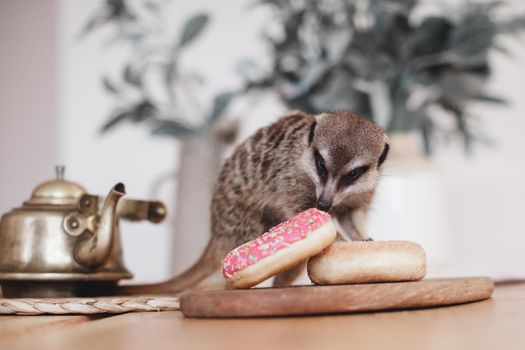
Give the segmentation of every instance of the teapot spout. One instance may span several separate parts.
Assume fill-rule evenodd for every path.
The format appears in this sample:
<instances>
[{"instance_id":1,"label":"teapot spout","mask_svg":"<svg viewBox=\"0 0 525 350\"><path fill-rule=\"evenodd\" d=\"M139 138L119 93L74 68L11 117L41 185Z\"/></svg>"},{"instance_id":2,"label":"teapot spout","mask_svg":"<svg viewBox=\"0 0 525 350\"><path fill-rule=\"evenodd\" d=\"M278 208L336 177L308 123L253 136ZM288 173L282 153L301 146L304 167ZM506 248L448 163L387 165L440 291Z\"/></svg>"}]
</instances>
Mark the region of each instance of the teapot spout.
<instances>
[{"instance_id":1,"label":"teapot spout","mask_svg":"<svg viewBox=\"0 0 525 350\"><path fill-rule=\"evenodd\" d=\"M81 265L90 268L96 267L104 263L107 259L112 249L114 237L116 233L117 217L116 212L118 203L120 199L125 193L125 186L121 183L117 183L111 190L105 200L102 209L95 232L81 236L75 247L75 260Z\"/></svg>"}]
</instances>

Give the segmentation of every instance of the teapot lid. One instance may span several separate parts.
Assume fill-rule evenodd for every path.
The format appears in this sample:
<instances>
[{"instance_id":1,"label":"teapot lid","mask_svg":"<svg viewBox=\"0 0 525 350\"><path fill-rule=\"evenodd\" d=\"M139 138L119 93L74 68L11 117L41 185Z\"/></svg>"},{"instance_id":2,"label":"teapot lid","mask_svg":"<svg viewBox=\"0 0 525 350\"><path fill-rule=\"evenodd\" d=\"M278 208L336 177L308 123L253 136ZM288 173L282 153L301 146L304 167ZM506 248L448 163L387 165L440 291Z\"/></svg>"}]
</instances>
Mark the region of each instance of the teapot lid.
<instances>
[{"instance_id":1,"label":"teapot lid","mask_svg":"<svg viewBox=\"0 0 525 350\"><path fill-rule=\"evenodd\" d=\"M56 166L56 179L44 182L38 185L33 191L30 199L23 204L26 205L76 205L78 200L82 195L86 194L86 190L78 184L64 180L65 166Z\"/></svg>"}]
</instances>

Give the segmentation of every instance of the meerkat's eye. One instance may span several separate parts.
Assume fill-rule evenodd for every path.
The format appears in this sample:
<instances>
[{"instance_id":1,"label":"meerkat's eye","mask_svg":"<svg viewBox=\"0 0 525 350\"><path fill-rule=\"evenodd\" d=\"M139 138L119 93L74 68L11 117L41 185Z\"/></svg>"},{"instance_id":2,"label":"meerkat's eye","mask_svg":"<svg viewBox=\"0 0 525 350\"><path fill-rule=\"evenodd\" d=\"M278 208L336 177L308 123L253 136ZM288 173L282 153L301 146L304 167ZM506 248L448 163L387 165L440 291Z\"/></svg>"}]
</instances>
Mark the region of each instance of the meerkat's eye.
<instances>
[{"instance_id":1,"label":"meerkat's eye","mask_svg":"<svg viewBox=\"0 0 525 350\"><path fill-rule=\"evenodd\" d=\"M319 175L322 179L325 179L327 177L328 173L325 162L323 158L320 153L316 150L314 150L314 154L317 171Z\"/></svg>"},{"instance_id":2,"label":"meerkat's eye","mask_svg":"<svg viewBox=\"0 0 525 350\"><path fill-rule=\"evenodd\" d=\"M360 177L367 171L369 167L367 166L363 166L356 168L351 171L342 177L342 181L344 185L349 185L355 181Z\"/></svg>"}]
</instances>

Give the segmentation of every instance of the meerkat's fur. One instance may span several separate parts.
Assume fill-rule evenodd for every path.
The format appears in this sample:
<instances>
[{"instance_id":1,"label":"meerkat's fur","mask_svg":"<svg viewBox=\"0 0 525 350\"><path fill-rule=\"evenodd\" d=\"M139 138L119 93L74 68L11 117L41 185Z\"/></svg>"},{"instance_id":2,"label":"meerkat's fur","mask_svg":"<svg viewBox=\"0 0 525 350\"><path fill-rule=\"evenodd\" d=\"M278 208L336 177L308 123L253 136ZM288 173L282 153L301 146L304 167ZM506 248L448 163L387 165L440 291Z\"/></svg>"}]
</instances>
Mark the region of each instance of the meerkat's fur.
<instances>
[{"instance_id":1,"label":"meerkat's fur","mask_svg":"<svg viewBox=\"0 0 525 350\"><path fill-rule=\"evenodd\" d=\"M381 167L386 158L389 148L386 135L377 125L348 112L330 112L312 116L298 111L283 117L273 124L260 129L236 148L233 154L225 161L215 186L211 207L211 237L205 251L197 262L184 273L164 283L150 286L149 292L177 292L190 287L216 271L225 255L234 248L259 236L270 228L304 210L313 207L329 212L335 220L340 235L347 240L370 240L364 228L365 219L380 175ZM274 285L286 285L291 283L303 269L303 263L275 277Z\"/></svg>"}]
</instances>

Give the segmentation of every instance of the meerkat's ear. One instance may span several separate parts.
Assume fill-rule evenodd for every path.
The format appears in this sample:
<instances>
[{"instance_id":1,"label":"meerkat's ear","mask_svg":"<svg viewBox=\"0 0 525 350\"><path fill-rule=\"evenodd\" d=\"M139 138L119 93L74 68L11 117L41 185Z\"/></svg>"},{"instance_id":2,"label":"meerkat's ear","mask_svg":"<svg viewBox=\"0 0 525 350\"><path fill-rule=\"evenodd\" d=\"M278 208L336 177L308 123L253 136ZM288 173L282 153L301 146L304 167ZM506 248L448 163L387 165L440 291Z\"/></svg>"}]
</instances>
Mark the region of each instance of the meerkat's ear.
<instances>
[{"instance_id":1,"label":"meerkat's ear","mask_svg":"<svg viewBox=\"0 0 525 350\"><path fill-rule=\"evenodd\" d=\"M378 167L379 167L383 164L387 157L390 147L388 143L385 143L384 149L383 150L379 158L378 163Z\"/></svg>"},{"instance_id":2,"label":"meerkat's ear","mask_svg":"<svg viewBox=\"0 0 525 350\"><path fill-rule=\"evenodd\" d=\"M292 110L290 110L283 114L283 117L294 116L294 115L307 116L307 113L304 112L300 110L296 109Z\"/></svg>"},{"instance_id":3,"label":"meerkat's ear","mask_svg":"<svg viewBox=\"0 0 525 350\"><path fill-rule=\"evenodd\" d=\"M308 144L310 145L312 142L314 137L315 131L315 129L318 123L321 122L324 117L325 119L326 113L322 113L320 114L314 115L314 119L311 125L310 124L310 129L308 139Z\"/></svg>"},{"instance_id":4,"label":"meerkat's ear","mask_svg":"<svg viewBox=\"0 0 525 350\"><path fill-rule=\"evenodd\" d=\"M308 137L308 145L311 145L312 142L314 137L315 131L316 125L317 127L317 121L314 120L311 125Z\"/></svg>"}]
</instances>

